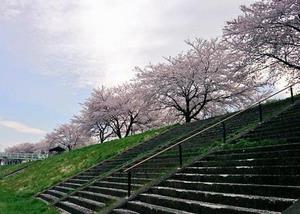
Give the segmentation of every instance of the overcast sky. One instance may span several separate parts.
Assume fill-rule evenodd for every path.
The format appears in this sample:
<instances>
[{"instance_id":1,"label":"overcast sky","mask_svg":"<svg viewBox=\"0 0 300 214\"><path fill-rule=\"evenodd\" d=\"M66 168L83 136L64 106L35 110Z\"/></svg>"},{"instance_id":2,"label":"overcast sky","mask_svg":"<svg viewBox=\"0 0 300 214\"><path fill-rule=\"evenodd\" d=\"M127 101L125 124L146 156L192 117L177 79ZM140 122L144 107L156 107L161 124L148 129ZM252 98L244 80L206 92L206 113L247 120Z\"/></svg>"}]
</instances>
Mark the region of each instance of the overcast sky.
<instances>
[{"instance_id":1,"label":"overcast sky","mask_svg":"<svg viewBox=\"0 0 300 214\"><path fill-rule=\"evenodd\" d=\"M133 66L142 66L152 62L158 62L165 56L174 55L186 48L184 40L197 37L208 38L220 36L225 22L235 17L240 13L239 8L241 4L249 5L253 0L151 0L53 0L49 1L41 0L0 0L0 151L8 146L23 142L36 142L41 139L46 132L50 131L59 123L67 122L80 108L79 103L85 100L93 87L103 85L113 85L131 79L134 74L132 70Z\"/></svg>"}]
</instances>

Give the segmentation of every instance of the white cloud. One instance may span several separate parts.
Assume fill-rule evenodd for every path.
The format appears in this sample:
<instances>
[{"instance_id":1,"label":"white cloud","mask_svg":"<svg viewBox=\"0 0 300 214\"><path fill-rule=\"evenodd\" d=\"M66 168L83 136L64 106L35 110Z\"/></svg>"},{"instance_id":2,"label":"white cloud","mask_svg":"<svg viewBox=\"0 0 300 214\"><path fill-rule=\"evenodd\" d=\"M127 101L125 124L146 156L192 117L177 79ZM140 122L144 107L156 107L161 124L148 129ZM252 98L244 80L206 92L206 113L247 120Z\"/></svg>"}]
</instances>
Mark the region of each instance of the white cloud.
<instances>
[{"instance_id":1,"label":"white cloud","mask_svg":"<svg viewBox=\"0 0 300 214\"><path fill-rule=\"evenodd\" d=\"M239 4L252 2L255 0L228 0L224 1L214 0L209 1L203 0L168 0L164 1L156 0L81 0L75 1L67 0L63 1L57 0L48 1L42 0L2 0L0 6L0 13L5 18L1 20L0 14L1 34L5 34L11 47L23 60L25 56L42 73L58 75L70 82L70 78L75 79L75 85L115 84L130 79L133 75L132 70L133 66L143 66L150 62L157 62L164 56L173 55L185 49L184 40L189 38L200 37L208 38L220 35L224 22L239 13Z\"/></svg>"},{"instance_id":2,"label":"white cloud","mask_svg":"<svg viewBox=\"0 0 300 214\"><path fill-rule=\"evenodd\" d=\"M7 128L12 129L17 132L29 134L39 135L43 135L46 134L46 131L26 125L26 124L15 121L7 120L0 120L0 126Z\"/></svg>"}]
</instances>

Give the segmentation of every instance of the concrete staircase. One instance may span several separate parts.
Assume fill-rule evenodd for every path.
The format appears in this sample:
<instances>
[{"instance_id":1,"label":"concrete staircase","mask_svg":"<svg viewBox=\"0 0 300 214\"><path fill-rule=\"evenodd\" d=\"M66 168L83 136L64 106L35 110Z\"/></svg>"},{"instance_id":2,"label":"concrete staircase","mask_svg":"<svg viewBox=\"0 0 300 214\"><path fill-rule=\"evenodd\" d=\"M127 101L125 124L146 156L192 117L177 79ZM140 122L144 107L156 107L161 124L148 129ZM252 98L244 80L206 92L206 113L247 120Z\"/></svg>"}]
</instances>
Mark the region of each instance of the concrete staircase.
<instances>
[{"instance_id":1,"label":"concrete staircase","mask_svg":"<svg viewBox=\"0 0 300 214\"><path fill-rule=\"evenodd\" d=\"M276 145L214 152L178 171L158 184L153 186L146 191L132 198L124 205L111 212L120 214L127 213L176 213L232 214L236 213L243 214L258 213L271 214L280 213L293 204L300 196L300 105L298 103L288 110L278 115L271 120L260 125L253 130L244 135L245 139L254 141L267 140L269 139L278 141Z\"/></svg>"},{"instance_id":2,"label":"concrete staircase","mask_svg":"<svg viewBox=\"0 0 300 214\"><path fill-rule=\"evenodd\" d=\"M49 203L54 203L65 197L70 193L74 191L83 187L89 183L97 179L107 173L115 171L122 167L141 159L141 154L147 155L147 152L154 152L164 146L166 146L202 129L212 123L222 118L222 116L220 117L211 118L204 120L198 121L194 123L182 125L178 125L170 129L158 136L153 138L130 149L126 150L126 151L96 165L60 183L41 193L37 197Z\"/></svg>"},{"instance_id":3,"label":"concrete staircase","mask_svg":"<svg viewBox=\"0 0 300 214\"><path fill-rule=\"evenodd\" d=\"M222 116L176 127L155 138L143 143L93 167L53 187L38 195L39 198L57 207L65 213L94 213L98 211L106 209L114 203L124 200L127 195L127 173L122 172L127 168L162 149L220 120L228 115ZM132 192L140 189L150 182L158 179L178 169L178 149L177 147L145 163L135 170L132 176ZM213 128L201 134L182 145L183 164L187 163L203 154L202 147L223 139L223 132L222 125ZM257 108L248 110L226 122L226 134L231 138L235 136L239 137L242 134L257 126L259 119L259 113ZM178 209L179 213L191 212L168 206L164 206L140 199L142 194L133 200L128 202L126 206L113 211L116 213L149 213L146 207L147 212L143 212L137 208L133 208L130 204L139 203L151 208L157 207L158 211L154 208L154 212L161 213L175 213L171 210ZM223 174L227 173L234 168L236 162L234 158L228 162L233 165L225 165L229 168L225 173L221 172L222 168L217 164L221 164L226 161L210 160L206 160L207 164L211 164L210 168L205 166L198 172L198 168L187 168L184 170L190 170L183 174L193 176L198 173L200 177L214 178L208 175L219 173L221 178L226 178ZM263 111L266 119L272 117L287 108L290 104L290 100L285 100L274 103L263 105ZM196 191L201 192L205 195L209 193L217 197L221 197L216 190L212 191L205 189L199 190L195 189L189 189L183 185L183 190ZM181 202L181 200L193 200L193 198L184 198L166 195L166 197L172 197L179 200L174 204ZM246 135L247 139L254 138L256 132L254 131ZM237 171L233 178L239 179L236 175L240 175L240 181L244 176ZM215 205L215 203L202 201L199 199L199 203ZM198 181L192 181L191 188L195 187L193 183ZM263 128L264 124L256 128ZM290 199L287 203L294 202ZM229 197L231 193L228 193L226 197ZM148 194L156 195L153 192ZM174 176L181 172L177 172ZM235 193L242 195L242 193Z\"/></svg>"},{"instance_id":4,"label":"concrete staircase","mask_svg":"<svg viewBox=\"0 0 300 214\"><path fill-rule=\"evenodd\" d=\"M295 106L291 109L278 115L273 119L259 126L254 130L246 134L243 138L246 139L254 141L258 141L266 139L270 139L283 142L291 143L296 142L300 142L300 131L299 126L300 128L300 123L299 104L295 104Z\"/></svg>"},{"instance_id":5,"label":"concrete staircase","mask_svg":"<svg viewBox=\"0 0 300 214\"><path fill-rule=\"evenodd\" d=\"M139 195L121 208L113 210L113 213L218 213L227 214L240 213L244 214L253 213L280 213L296 201L300 196L300 144L283 144L283 145L244 149L238 150L217 152L206 157L185 168L146 192Z\"/></svg>"}]
</instances>

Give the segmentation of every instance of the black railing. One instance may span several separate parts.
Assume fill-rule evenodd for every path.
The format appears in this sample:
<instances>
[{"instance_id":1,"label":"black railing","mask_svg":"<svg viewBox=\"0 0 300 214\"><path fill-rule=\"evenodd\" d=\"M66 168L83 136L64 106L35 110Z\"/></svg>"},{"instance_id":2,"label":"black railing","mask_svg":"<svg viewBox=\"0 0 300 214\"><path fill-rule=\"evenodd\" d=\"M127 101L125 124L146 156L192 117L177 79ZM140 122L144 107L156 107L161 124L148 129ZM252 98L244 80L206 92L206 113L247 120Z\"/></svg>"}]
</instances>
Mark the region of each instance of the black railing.
<instances>
[{"instance_id":1,"label":"black railing","mask_svg":"<svg viewBox=\"0 0 300 214\"><path fill-rule=\"evenodd\" d=\"M258 114L259 112L258 118L259 116L258 121L261 123L263 120L263 112L262 103L266 101L284 91L288 89L290 90L290 96L292 105L295 101L293 90L294 86L300 82L296 82L296 83L290 85L278 91L255 103L240 111L233 113L224 119L221 120L205 128L200 131L185 138L174 144L173 144L166 148L154 154L147 158L146 158L126 169L124 172L127 173L128 183L128 198L131 194L132 188L132 171L138 167L139 166L147 162L152 160L160 155L165 153L178 146L178 155L179 165L181 169L183 165L183 154L182 147L183 143L184 143L199 135L220 125L221 125L222 133L222 139L223 143L227 143L226 142L227 135L226 122L250 109L253 109L254 107L258 107Z\"/></svg>"}]
</instances>

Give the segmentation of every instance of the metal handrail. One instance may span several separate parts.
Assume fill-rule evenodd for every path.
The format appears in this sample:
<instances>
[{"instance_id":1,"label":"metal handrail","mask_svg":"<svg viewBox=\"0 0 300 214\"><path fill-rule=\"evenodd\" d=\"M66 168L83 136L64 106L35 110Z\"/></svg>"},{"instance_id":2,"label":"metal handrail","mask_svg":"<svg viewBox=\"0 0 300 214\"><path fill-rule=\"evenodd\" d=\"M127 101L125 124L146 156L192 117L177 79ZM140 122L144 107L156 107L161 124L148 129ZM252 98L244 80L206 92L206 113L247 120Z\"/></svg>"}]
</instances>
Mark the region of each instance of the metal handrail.
<instances>
[{"instance_id":1,"label":"metal handrail","mask_svg":"<svg viewBox=\"0 0 300 214\"><path fill-rule=\"evenodd\" d=\"M261 103L278 94L289 88L290 88L292 102L294 102L294 98L293 91L292 87L300 82L296 82L266 97L261 100L256 102L245 109L237 112L214 124L186 138L166 148L147 158L143 160L124 170L124 172L129 172L133 169L137 167L147 161L154 158L163 153L181 144L198 135L203 133L208 130L215 127L240 114L256 106L259 106Z\"/></svg>"}]
</instances>

